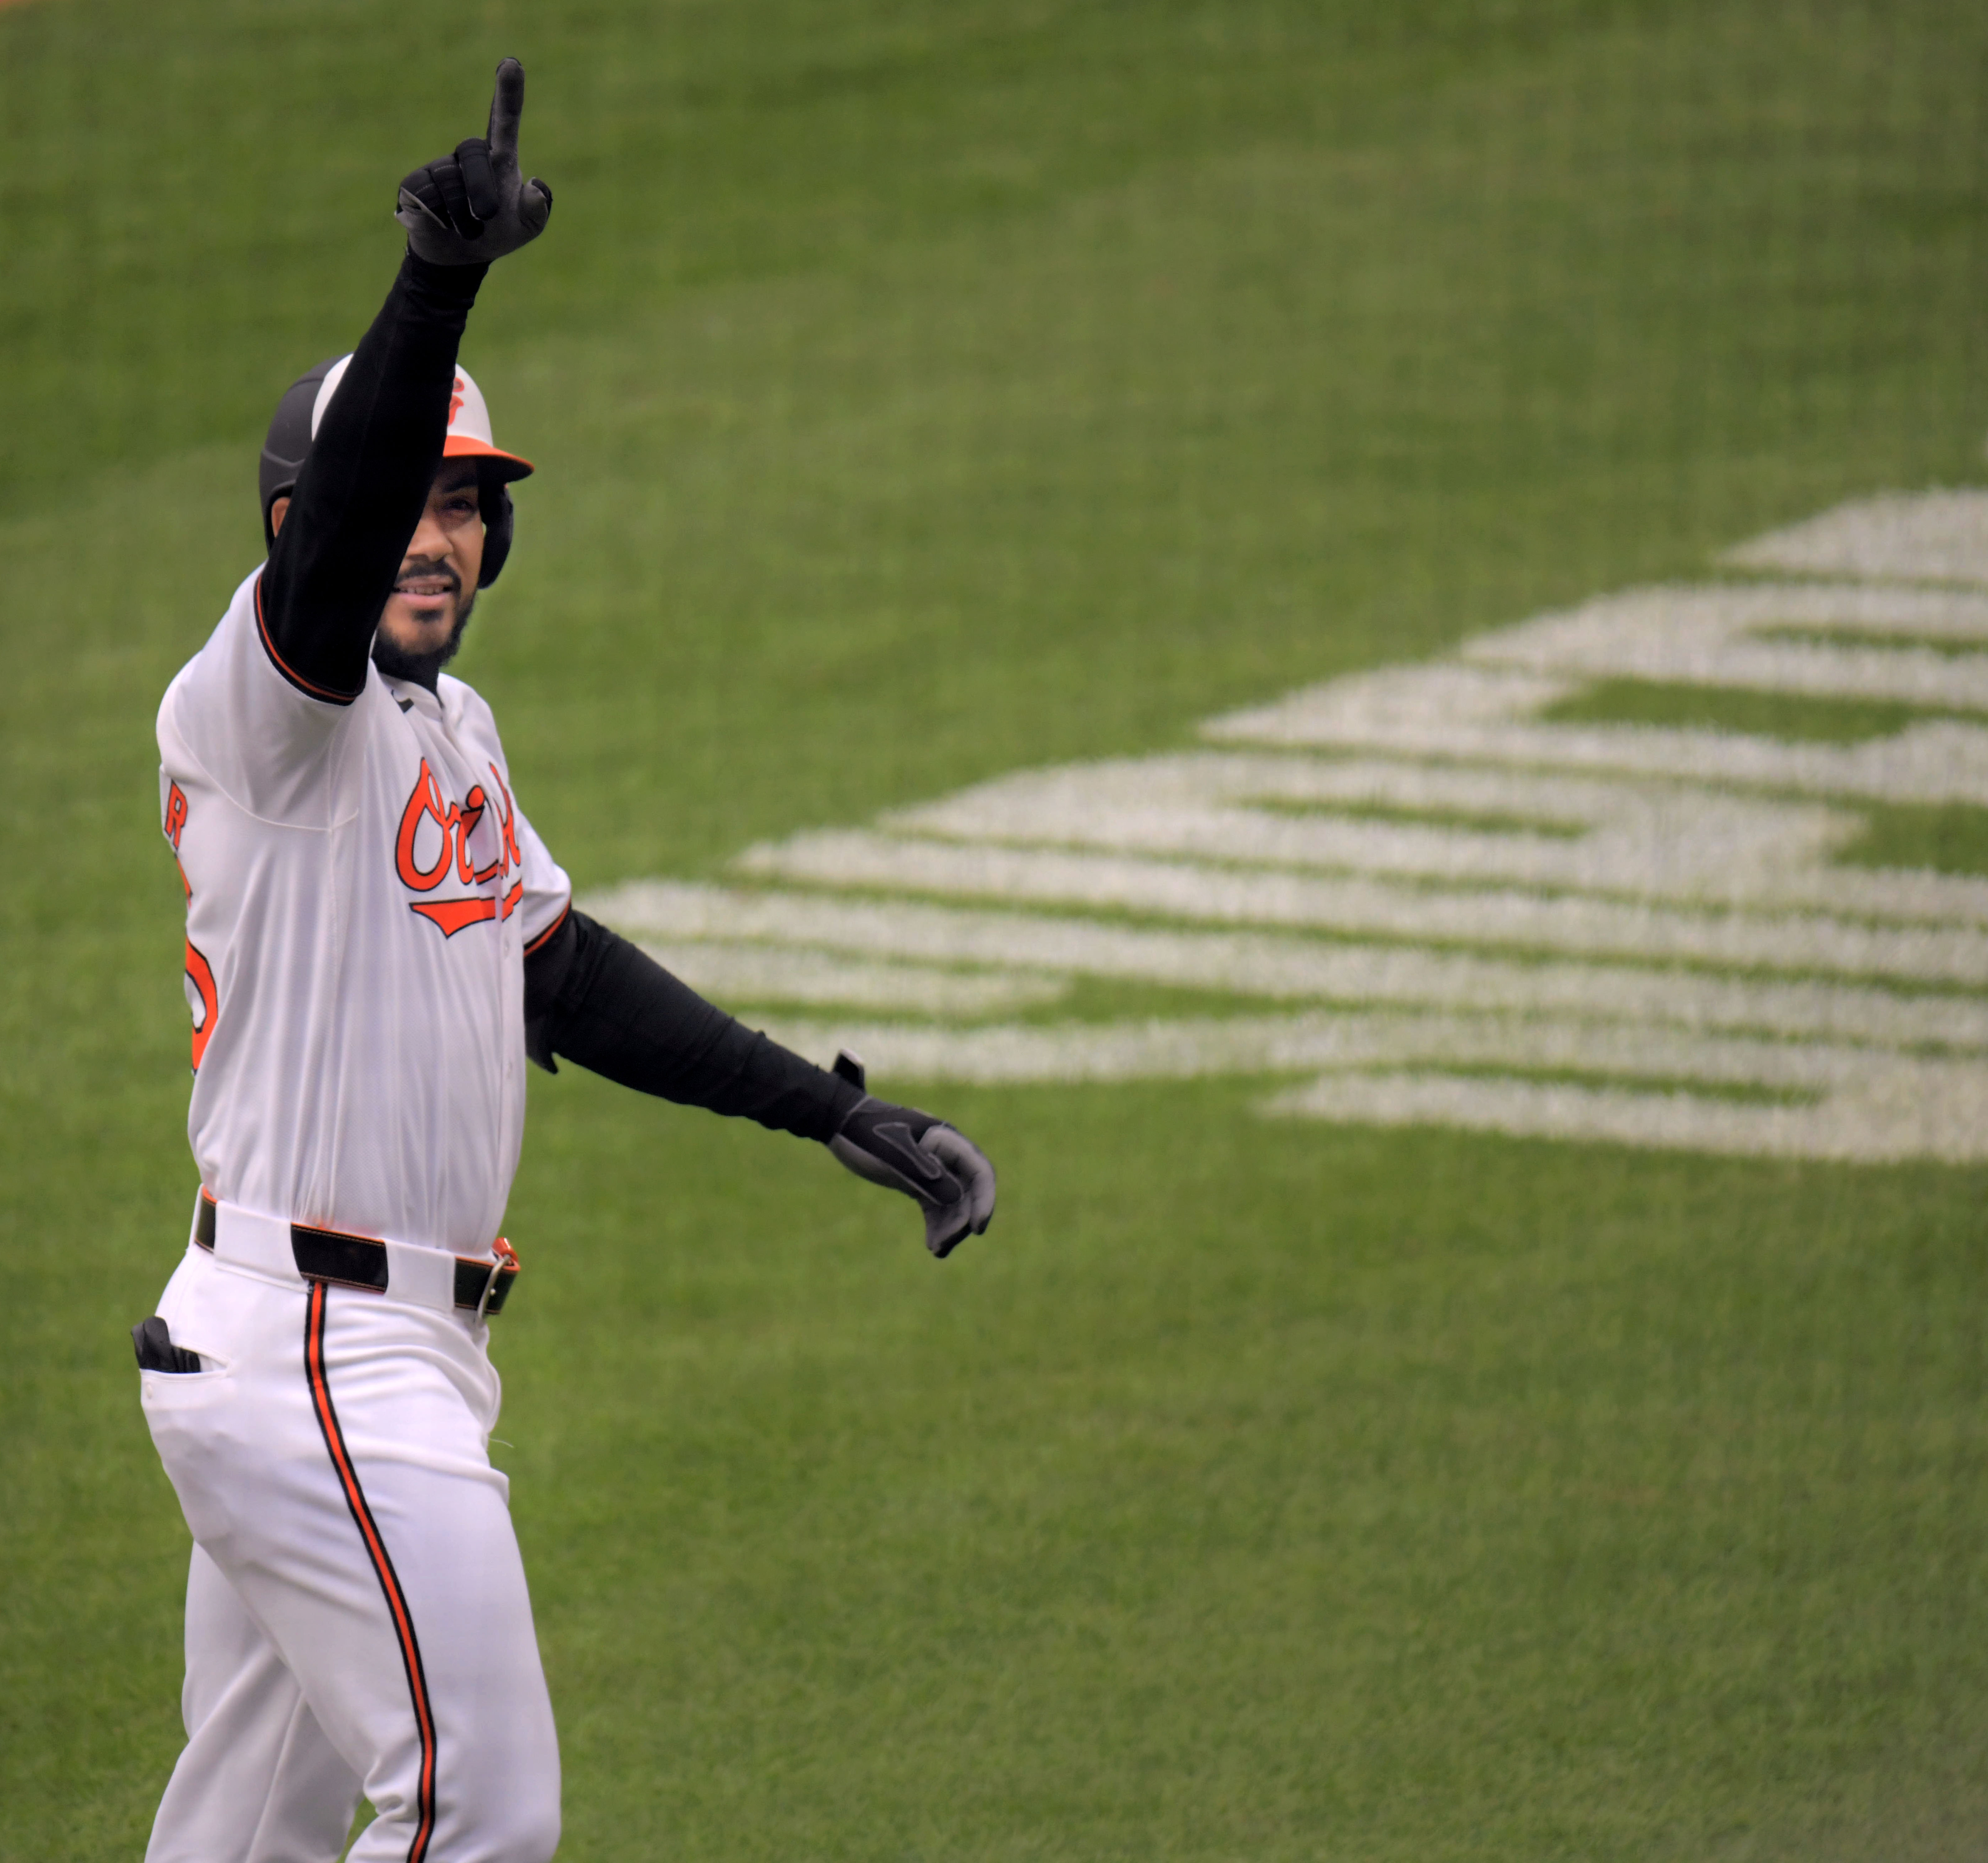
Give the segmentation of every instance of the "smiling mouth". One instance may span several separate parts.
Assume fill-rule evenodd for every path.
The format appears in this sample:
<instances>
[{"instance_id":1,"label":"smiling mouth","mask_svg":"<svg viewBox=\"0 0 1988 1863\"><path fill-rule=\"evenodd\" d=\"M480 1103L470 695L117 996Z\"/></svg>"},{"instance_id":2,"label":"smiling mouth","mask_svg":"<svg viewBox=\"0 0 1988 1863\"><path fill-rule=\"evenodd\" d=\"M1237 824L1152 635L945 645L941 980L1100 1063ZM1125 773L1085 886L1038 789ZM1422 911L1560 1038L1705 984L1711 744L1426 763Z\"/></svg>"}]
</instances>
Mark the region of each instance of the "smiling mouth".
<instances>
[{"instance_id":1,"label":"smiling mouth","mask_svg":"<svg viewBox=\"0 0 1988 1863\"><path fill-rule=\"evenodd\" d=\"M440 573L404 576L395 582L394 593L418 601L438 601L451 597L459 592L459 581L452 575Z\"/></svg>"}]
</instances>

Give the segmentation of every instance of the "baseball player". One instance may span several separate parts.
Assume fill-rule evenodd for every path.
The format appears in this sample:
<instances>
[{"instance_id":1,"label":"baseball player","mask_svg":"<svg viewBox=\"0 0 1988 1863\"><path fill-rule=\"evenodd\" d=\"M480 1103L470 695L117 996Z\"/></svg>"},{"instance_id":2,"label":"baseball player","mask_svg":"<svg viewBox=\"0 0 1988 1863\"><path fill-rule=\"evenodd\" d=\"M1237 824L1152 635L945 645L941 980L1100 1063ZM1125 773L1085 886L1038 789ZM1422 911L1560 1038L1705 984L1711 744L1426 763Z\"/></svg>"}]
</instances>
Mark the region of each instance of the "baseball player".
<instances>
[{"instance_id":1,"label":"baseball player","mask_svg":"<svg viewBox=\"0 0 1988 1863\"><path fill-rule=\"evenodd\" d=\"M262 458L266 561L241 583L211 638L171 684L158 715L163 825L187 891L186 982L193 1019L190 1138L201 1181L189 1246L154 1316L135 1329L147 1419L194 1537L185 1621L184 1748L162 1799L147 1855L156 1863L333 1863L363 1794L377 1815L351 1854L367 1863L543 1863L559 1837L558 1752L503 1476L486 1456L500 1392L486 1337L520 1279L517 1256L499 1232L521 1144L527 1057L553 1071L560 1056L642 1090L823 1142L850 1168L917 1199L935 1256L986 1226L996 1199L993 1170L968 1140L928 1114L870 1097L850 1057L827 1073L732 1020L571 904L570 884L519 806L490 708L442 668L512 546L511 484L532 468L495 445L484 399L456 360L459 339L488 267L544 230L553 196L516 162L524 74L501 65L487 133L407 178L398 198L408 251L380 313L353 353L301 379L282 398Z\"/></svg>"}]
</instances>

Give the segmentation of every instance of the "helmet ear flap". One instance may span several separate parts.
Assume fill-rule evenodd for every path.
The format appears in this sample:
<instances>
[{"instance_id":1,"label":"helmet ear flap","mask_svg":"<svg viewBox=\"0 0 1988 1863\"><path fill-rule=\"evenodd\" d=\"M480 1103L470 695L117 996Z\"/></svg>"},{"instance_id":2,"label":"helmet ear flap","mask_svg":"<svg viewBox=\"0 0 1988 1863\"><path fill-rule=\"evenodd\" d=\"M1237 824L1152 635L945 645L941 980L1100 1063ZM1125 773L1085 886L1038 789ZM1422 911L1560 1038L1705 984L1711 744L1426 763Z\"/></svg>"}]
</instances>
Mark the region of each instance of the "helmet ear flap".
<instances>
[{"instance_id":1,"label":"helmet ear flap","mask_svg":"<svg viewBox=\"0 0 1988 1863\"><path fill-rule=\"evenodd\" d=\"M482 499L485 534L478 586L480 590L492 585L502 571L510 553L514 536L515 510L507 484L499 483L487 486Z\"/></svg>"}]
</instances>

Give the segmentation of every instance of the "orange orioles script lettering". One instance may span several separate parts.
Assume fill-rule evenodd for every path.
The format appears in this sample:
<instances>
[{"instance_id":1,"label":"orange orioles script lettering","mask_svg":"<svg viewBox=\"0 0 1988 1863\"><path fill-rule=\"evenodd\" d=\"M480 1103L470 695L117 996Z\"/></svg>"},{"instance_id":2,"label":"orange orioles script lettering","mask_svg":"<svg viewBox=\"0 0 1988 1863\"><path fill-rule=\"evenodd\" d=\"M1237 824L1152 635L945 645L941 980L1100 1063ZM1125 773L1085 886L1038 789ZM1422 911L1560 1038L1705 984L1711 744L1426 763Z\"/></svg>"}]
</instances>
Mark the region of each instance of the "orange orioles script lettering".
<instances>
[{"instance_id":1,"label":"orange orioles script lettering","mask_svg":"<svg viewBox=\"0 0 1988 1863\"><path fill-rule=\"evenodd\" d=\"M424 759L402 815L396 838L395 864L398 878L411 891L431 893L453 874L460 884L485 887L495 882L499 891L442 899L411 901L409 910L435 925L446 938L472 924L509 919L522 899L522 877L504 890L503 880L515 868L522 870L514 823L515 804L494 763L489 767L502 802L494 812L497 833L487 839L491 858L479 867L472 840L492 807L482 785L473 786L462 804L446 798L429 763ZM421 864L424 823L434 826L432 864Z\"/></svg>"},{"instance_id":2,"label":"orange orioles script lettering","mask_svg":"<svg viewBox=\"0 0 1988 1863\"><path fill-rule=\"evenodd\" d=\"M218 1012L218 990L211 965L188 936L184 942L184 972L186 993L191 1017L191 1066L196 1074L215 1026ZM163 832L174 852L187 904L191 907L191 888L178 854L188 812L188 798L177 782L170 783L162 825Z\"/></svg>"}]
</instances>

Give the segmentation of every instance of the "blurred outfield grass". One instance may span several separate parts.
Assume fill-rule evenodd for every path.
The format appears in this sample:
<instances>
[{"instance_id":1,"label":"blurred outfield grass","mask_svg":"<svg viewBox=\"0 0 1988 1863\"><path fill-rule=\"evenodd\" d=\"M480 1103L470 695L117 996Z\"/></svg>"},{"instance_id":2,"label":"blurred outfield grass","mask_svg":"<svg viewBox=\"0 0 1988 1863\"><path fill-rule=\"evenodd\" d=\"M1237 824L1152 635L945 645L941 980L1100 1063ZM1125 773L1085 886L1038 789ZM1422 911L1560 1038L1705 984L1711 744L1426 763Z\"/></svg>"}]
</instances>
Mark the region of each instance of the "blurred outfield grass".
<instances>
[{"instance_id":1,"label":"blurred outfield grass","mask_svg":"<svg viewBox=\"0 0 1988 1863\"><path fill-rule=\"evenodd\" d=\"M188 1202L177 879L156 843L152 711L255 553L254 450L282 384L363 329L392 272L394 181L479 122L489 66L515 51L532 76L524 147L559 195L547 242L493 277L465 347L505 440L537 460L505 587L485 601L462 668L495 704L526 805L580 884L708 871L751 838L858 817L1028 762L1168 746L1210 712L1608 587L1701 570L1713 549L1854 492L1981 478L1984 16L1961 5L479 5L418 19L372 0L36 0L0 15L0 739L6 757L5 1301L0 1303L0 1856L69 1860L136 1855L174 1750L184 1530L139 1419L126 1339L175 1259ZM624 1097L573 1070L540 1080L510 1224L532 1273L496 1348L511 1386L502 1432L564 1745L573 1857L1916 1858L1978 1856L1988 1804L1981 1172L1785 1166L1257 1121L1251 1083L948 1095L1004 1168L999 1226L940 1272L901 1221L810 1150Z\"/></svg>"}]
</instances>

